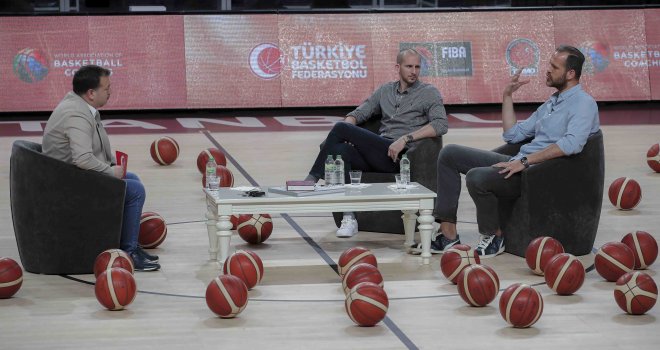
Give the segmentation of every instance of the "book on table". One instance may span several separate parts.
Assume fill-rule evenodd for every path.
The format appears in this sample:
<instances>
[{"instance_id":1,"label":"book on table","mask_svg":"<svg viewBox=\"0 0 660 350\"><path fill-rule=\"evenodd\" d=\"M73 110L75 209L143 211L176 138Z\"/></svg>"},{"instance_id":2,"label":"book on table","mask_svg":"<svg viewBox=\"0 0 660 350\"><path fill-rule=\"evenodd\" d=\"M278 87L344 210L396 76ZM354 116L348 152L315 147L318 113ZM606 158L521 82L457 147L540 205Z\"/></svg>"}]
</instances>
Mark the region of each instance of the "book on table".
<instances>
[{"instance_id":1,"label":"book on table","mask_svg":"<svg viewBox=\"0 0 660 350\"><path fill-rule=\"evenodd\" d=\"M310 180L311 181L299 180L290 180L286 181L286 190L291 191L314 191L315 187L315 182Z\"/></svg>"},{"instance_id":2,"label":"book on table","mask_svg":"<svg viewBox=\"0 0 660 350\"><path fill-rule=\"evenodd\" d=\"M285 186L276 186L274 187L269 187L267 192L286 195L299 197L320 195L336 193L345 193L345 186L315 186L314 190L308 191L293 191L287 190Z\"/></svg>"}]
</instances>

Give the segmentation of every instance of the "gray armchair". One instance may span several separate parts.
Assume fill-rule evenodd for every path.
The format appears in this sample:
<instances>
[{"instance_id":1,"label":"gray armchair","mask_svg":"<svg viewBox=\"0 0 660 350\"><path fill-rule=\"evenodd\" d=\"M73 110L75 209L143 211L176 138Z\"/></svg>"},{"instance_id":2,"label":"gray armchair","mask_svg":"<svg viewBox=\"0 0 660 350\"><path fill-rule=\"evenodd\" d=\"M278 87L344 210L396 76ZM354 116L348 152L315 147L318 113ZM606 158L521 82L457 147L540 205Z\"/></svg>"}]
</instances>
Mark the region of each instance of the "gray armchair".
<instances>
[{"instance_id":1,"label":"gray armchair","mask_svg":"<svg viewBox=\"0 0 660 350\"><path fill-rule=\"evenodd\" d=\"M591 252L597 232L601 210L604 185L604 151L602 130L590 137L580 154L549 160L532 166L522 172L520 197L513 199L500 198L500 216L504 234L506 251L519 256L524 256L528 244L535 238L542 236L551 236L561 242L566 252L576 255L584 255ZM502 145L493 151L503 154L516 155L523 143Z\"/></svg>"},{"instance_id":2,"label":"gray armchair","mask_svg":"<svg viewBox=\"0 0 660 350\"><path fill-rule=\"evenodd\" d=\"M436 180L437 176L436 165L437 156L442 146L442 136L420 140L416 148L406 153L411 162L411 181L419 183L425 187L435 192L436 190ZM376 211L372 212L356 212L355 215L358 222L359 231L366 231L403 234L404 230L401 211ZM362 177L362 183L384 183L389 182L394 183L394 173L363 172ZM374 117L359 125L360 126L377 134L380 126L380 117ZM341 224L343 213L337 212L332 214L338 228Z\"/></svg>"},{"instance_id":3,"label":"gray armchair","mask_svg":"<svg viewBox=\"0 0 660 350\"><path fill-rule=\"evenodd\" d=\"M94 260L99 253L107 249L119 247L125 191L125 182L99 172L82 170L73 165L57 160L42 154L41 144L19 140L13 143L10 164L10 198L12 217L19 254L23 267L27 272L46 274L83 274L92 273Z\"/></svg>"}]
</instances>

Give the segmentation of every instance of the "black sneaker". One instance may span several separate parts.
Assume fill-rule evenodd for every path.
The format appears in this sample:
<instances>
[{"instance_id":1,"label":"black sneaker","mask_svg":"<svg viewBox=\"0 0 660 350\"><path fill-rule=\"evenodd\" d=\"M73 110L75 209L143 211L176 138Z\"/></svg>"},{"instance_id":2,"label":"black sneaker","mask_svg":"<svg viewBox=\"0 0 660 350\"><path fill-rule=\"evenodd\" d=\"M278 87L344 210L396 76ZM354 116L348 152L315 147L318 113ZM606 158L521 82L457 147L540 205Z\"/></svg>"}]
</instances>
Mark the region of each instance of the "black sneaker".
<instances>
[{"instance_id":1,"label":"black sneaker","mask_svg":"<svg viewBox=\"0 0 660 350\"><path fill-rule=\"evenodd\" d=\"M155 271L160 269L160 264L151 262L144 257L139 254L137 250L129 254L133 261L135 271Z\"/></svg>"},{"instance_id":2,"label":"black sneaker","mask_svg":"<svg viewBox=\"0 0 660 350\"><path fill-rule=\"evenodd\" d=\"M138 246L136 250L139 255L140 255L147 260L152 263L157 263L159 262L159 258L157 255L153 255L149 254L144 250L140 247Z\"/></svg>"},{"instance_id":3,"label":"black sneaker","mask_svg":"<svg viewBox=\"0 0 660 350\"><path fill-rule=\"evenodd\" d=\"M452 247L457 244L460 244L460 237L457 235L455 239L449 239L440 233L441 234L437 234L431 242L430 252L433 254L442 254L448 249ZM422 245L423 244L419 243L409 249L410 253L416 255L422 253Z\"/></svg>"},{"instance_id":4,"label":"black sneaker","mask_svg":"<svg viewBox=\"0 0 660 350\"><path fill-rule=\"evenodd\" d=\"M481 238L475 249L478 255L482 258L488 258L493 257L500 254L505 251L504 240L502 236L490 235L481 235Z\"/></svg>"}]
</instances>

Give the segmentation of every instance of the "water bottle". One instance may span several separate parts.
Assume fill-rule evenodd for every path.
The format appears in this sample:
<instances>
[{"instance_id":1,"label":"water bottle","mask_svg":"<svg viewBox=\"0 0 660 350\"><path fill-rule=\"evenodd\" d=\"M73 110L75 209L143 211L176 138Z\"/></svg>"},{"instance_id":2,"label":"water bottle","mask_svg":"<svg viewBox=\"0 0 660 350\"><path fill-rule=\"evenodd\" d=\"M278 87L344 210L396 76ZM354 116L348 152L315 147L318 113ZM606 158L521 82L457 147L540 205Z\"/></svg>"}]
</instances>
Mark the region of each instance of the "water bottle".
<instances>
[{"instance_id":1,"label":"water bottle","mask_svg":"<svg viewBox=\"0 0 660 350\"><path fill-rule=\"evenodd\" d=\"M401 159L400 162L400 174L403 182L407 185L410 183L410 161L407 156L407 154L403 154Z\"/></svg>"},{"instance_id":2,"label":"water bottle","mask_svg":"<svg viewBox=\"0 0 660 350\"><path fill-rule=\"evenodd\" d=\"M218 175L216 173L217 169L217 165L213 156L210 156L206 164L206 170L207 188L209 188L209 183L208 179L214 178Z\"/></svg>"},{"instance_id":3,"label":"water bottle","mask_svg":"<svg viewBox=\"0 0 660 350\"><path fill-rule=\"evenodd\" d=\"M332 185L336 184L335 175L335 163L332 155L328 155L325 162L325 181L326 185Z\"/></svg>"},{"instance_id":4,"label":"water bottle","mask_svg":"<svg viewBox=\"0 0 660 350\"><path fill-rule=\"evenodd\" d=\"M335 171L336 183L334 184L340 185L344 185L345 183L344 170L344 162L342 159L341 155L337 155L336 157L335 164Z\"/></svg>"}]
</instances>

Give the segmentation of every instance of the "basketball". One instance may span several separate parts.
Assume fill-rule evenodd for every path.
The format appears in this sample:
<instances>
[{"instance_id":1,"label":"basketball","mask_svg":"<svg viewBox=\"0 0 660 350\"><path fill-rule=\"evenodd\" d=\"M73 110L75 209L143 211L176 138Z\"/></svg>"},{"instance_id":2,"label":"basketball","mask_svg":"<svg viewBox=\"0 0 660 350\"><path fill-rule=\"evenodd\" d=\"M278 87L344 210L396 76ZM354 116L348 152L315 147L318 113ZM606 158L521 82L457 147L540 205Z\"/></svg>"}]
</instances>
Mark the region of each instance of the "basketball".
<instances>
[{"instance_id":1,"label":"basketball","mask_svg":"<svg viewBox=\"0 0 660 350\"><path fill-rule=\"evenodd\" d=\"M223 273L227 275L232 275L241 279L245 284L248 289L251 289L259 283L263 277L264 270L262 261L256 253L248 250L238 250L227 258L223 265Z\"/></svg>"},{"instance_id":2,"label":"basketball","mask_svg":"<svg viewBox=\"0 0 660 350\"><path fill-rule=\"evenodd\" d=\"M217 165L221 165L226 166L227 165L225 154L220 150L216 148L209 148L200 152L197 158L197 168L201 174L205 174L206 170L206 165L210 156L212 154Z\"/></svg>"},{"instance_id":3,"label":"basketball","mask_svg":"<svg viewBox=\"0 0 660 350\"><path fill-rule=\"evenodd\" d=\"M596 254L594 264L597 272L608 281L612 282L616 281L619 277L633 269L635 264L634 254L630 248L621 242L610 242L603 245Z\"/></svg>"},{"instance_id":4,"label":"basketball","mask_svg":"<svg viewBox=\"0 0 660 350\"><path fill-rule=\"evenodd\" d=\"M647 163L652 170L656 172L660 172L660 144L656 143L650 147L647 153Z\"/></svg>"},{"instance_id":5,"label":"basketball","mask_svg":"<svg viewBox=\"0 0 660 350\"><path fill-rule=\"evenodd\" d=\"M543 236L535 239L528 245L525 255L525 258L528 266L536 275L544 275L544 271L547 264L550 259L557 254L565 252L561 242L551 237Z\"/></svg>"},{"instance_id":6,"label":"basketball","mask_svg":"<svg viewBox=\"0 0 660 350\"><path fill-rule=\"evenodd\" d=\"M97 256L94 263L94 275L98 278L99 274L104 271L111 268L123 268L133 275L134 271L133 261L127 253L120 249L108 249Z\"/></svg>"},{"instance_id":7,"label":"basketball","mask_svg":"<svg viewBox=\"0 0 660 350\"><path fill-rule=\"evenodd\" d=\"M230 221L232 224L232 230L236 230L237 229L238 221L238 216L234 215L231 215L230 217Z\"/></svg>"},{"instance_id":8,"label":"basketball","mask_svg":"<svg viewBox=\"0 0 660 350\"><path fill-rule=\"evenodd\" d=\"M173 163L177 158L179 154L179 146L175 139L165 136L157 139L151 144L150 151L151 156L153 160L157 163L161 165L168 165Z\"/></svg>"},{"instance_id":9,"label":"basketball","mask_svg":"<svg viewBox=\"0 0 660 350\"><path fill-rule=\"evenodd\" d=\"M269 214L241 214L238 218L236 228L240 237L249 244L258 244L263 242L269 238L273 230L273 225L271 217Z\"/></svg>"},{"instance_id":10,"label":"basketball","mask_svg":"<svg viewBox=\"0 0 660 350\"><path fill-rule=\"evenodd\" d=\"M146 248L156 248L163 242L167 234L167 227L163 218L155 212L145 212L141 215L138 241L140 246Z\"/></svg>"},{"instance_id":11,"label":"basketball","mask_svg":"<svg viewBox=\"0 0 660 350\"><path fill-rule=\"evenodd\" d=\"M370 264L366 263L359 263L351 267L343 277L342 281L342 285L345 294L348 294L353 287L358 284L362 282L371 282L378 285L378 286L383 287L384 283L382 275L376 267Z\"/></svg>"},{"instance_id":12,"label":"basketball","mask_svg":"<svg viewBox=\"0 0 660 350\"><path fill-rule=\"evenodd\" d=\"M485 306L493 301L499 291L499 279L496 273L491 267L477 264L467 266L462 270L457 279L457 285L460 296L467 304L478 307Z\"/></svg>"},{"instance_id":13,"label":"basketball","mask_svg":"<svg viewBox=\"0 0 660 350\"><path fill-rule=\"evenodd\" d=\"M210 282L207 288L205 297L207 305L212 312L222 318L232 318L242 312L246 306L248 301L248 289L241 279L235 276L229 275L220 275Z\"/></svg>"},{"instance_id":14,"label":"basketball","mask_svg":"<svg viewBox=\"0 0 660 350\"><path fill-rule=\"evenodd\" d=\"M350 318L358 325L368 327L373 326L385 318L389 305L389 301L386 292L379 285L369 282L362 282L353 287L348 294L345 303L345 308Z\"/></svg>"},{"instance_id":15,"label":"basketball","mask_svg":"<svg viewBox=\"0 0 660 350\"><path fill-rule=\"evenodd\" d=\"M233 187L234 183L234 177L232 172L226 167L222 165L216 165L216 173L220 178L220 182L219 187ZM202 184L205 189L206 187L206 175L204 172L202 179Z\"/></svg>"},{"instance_id":16,"label":"basketball","mask_svg":"<svg viewBox=\"0 0 660 350\"><path fill-rule=\"evenodd\" d=\"M638 271L630 272L623 275L617 280L614 292L614 297L619 307L630 315L640 315L645 313L651 309L656 303L658 292L657 286L653 279L646 273Z\"/></svg>"},{"instance_id":17,"label":"basketball","mask_svg":"<svg viewBox=\"0 0 660 350\"><path fill-rule=\"evenodd\" d=\"M500 313L506 322L517 328L526 328L531 326L538 321L543 311L543 300L541 294L533 288L528 285L520 283L517 283L510 286L502 292L499 302Z\"/></svg>"},{"instance_id":18,"label":"basketball","mask_svg":"<svg viewBox=\"0 0 660 350\"><path fill-rule=\"evenodd\" d=\"M0 299L10 298L22 287L23 275L22 269L16 261L10 258L0 258Z\"/></svg>"},{"instance_id":19,"label":"basketball","mask_svg":"<svg viewBox=\"0 0 660 350\"><path fill-rule=\"evenodd\" d=\"M95 290L95 294L98 301L106 308L113 311L120 310L132 303L136 295L137 290L135 281L133 275L125 269L115 267L102 271L96 279Z\"/></svg>"},{"instance_id":20,"label":"basketball","mask_svg":"<svg viewBox=\"0 0 660 350\"><path fill-rule=\"evenodd\" d=\"M626 234L623 238L621 242L628 246L633 252L635 259L634 269L645 269L652 264L656 260L658 253L658 246L657 242L653 236L647 232L643 231L637 231L635 232Z\"/></svg>"},{"instance_id":21,"label":"basketball","mask_svg":"<svg viewBox=\"0 0 660 350\"><path fill-rule=\"evenodd\" d=\"M343 277L353 265L360 263L367 263L372 265L378 268L377 260L375 256L373 255L369 249L362 247L353 247L344 251L340 256L338 262L338 271L341 277Z\"/></svg>"},{"instance_id":22,"label":"basketball","mask_svg":"<svg viewBox=\"0 0 660 350\"><path fill-rule=\"evenodd\" d=\"M641 187L634 179L626 177L622 177L613 181L609 188L608 194L610 201L617 209L626 210L630 210L636 207L639 203L642 197Z\"/></svg>"},{"instance_id":23,"label":"basketball","mask_svg":"<svg viewBox=\"0 0 660 350\"><path fill-rule=\"evenodd\" d=\"M470 246L462 244L458 244L445 251L440 260L440 267L443 274L450 281L455 284L460 273L464 268L470 265L479 264L480 260L479 255Z\"/></svg>"},{"instance_id":24,"label":"basketball","mask_svg":"<svg viewBox=\"0 0 660 350\"><path fill-rule=\"evenodd\" d=\"M585 270L583 265L576 257L571 254L565 253L560 253L551 258L546 267L545 272L545 280L547 285L555 292L560 295L570 295L576 292L582 285L585 279Z\"/></svg>"}]
</instances>

